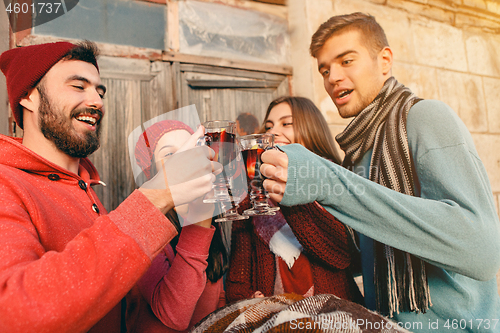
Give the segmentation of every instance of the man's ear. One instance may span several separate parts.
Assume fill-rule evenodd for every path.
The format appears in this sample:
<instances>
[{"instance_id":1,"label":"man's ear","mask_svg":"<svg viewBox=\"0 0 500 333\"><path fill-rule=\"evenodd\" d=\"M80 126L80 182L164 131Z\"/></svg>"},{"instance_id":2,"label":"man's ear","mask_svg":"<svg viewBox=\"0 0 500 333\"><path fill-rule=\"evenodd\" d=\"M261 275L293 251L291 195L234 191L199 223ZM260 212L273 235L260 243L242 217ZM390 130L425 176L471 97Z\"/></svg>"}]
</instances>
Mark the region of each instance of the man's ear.
<instances>
[{"instance_id":1,"label":"man's ear","mask_svg":"<svg viewBox=\"0 0 500 333\"><path fill-rule=\"evenodd\" d=\"M39 101L39 93L36 87L30 90L27 95L20 100L19 104L24 107L27 111L29 111L33 112L38 109Z\"/></svg>"},{"instance_id":2,"label":"man's ear","mask_svg":"<svg viewBox=\"0 0 500 333\"><path fill-rule=\"evenodd\" d=\"M393 55L392 51L390 47L384 47L380 53L379 54L379 59L381 66L383 75L387 75L390 74L392 67L393 59Z\"/></svg>"}]
</instances>

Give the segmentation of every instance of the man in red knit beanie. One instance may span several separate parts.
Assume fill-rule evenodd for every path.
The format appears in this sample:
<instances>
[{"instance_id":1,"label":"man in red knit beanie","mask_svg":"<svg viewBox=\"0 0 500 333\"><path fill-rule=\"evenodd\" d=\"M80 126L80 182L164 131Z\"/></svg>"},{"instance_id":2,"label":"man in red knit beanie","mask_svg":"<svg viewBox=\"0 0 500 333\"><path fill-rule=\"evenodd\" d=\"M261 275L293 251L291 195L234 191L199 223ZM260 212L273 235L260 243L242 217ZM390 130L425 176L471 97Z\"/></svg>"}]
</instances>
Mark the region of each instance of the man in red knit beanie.
<instances>
[{"instance_id":1,"label":"man in red knit beanie","mask_svg":"<svg viewBox=\"0 0 500 333\"><path fill-rule=\"evenodd\" d=\"M96 59L97 47L88 41L78 45L62 42L17 48L4 52L0 57L0 68L6 77L10 103L16 123L23 129L23 139L0 135L0 286L0 332L121 332L121 301L148 268L152 260L178 232L164 214L176 205L189 202L204 195L211 189L214 177L213 151L206 147L194 147L198 137L203 135L203 127L199 128L179 151L177 162L172 158L165 162L165 170L134 192L114 211L107 213L91 187L101 183L97 171L87 157L99 147L99 131L104 114L103 99L106 90L101 82ZM167 184L164 174L169 176Z\"/></svg>"}]
</instances>

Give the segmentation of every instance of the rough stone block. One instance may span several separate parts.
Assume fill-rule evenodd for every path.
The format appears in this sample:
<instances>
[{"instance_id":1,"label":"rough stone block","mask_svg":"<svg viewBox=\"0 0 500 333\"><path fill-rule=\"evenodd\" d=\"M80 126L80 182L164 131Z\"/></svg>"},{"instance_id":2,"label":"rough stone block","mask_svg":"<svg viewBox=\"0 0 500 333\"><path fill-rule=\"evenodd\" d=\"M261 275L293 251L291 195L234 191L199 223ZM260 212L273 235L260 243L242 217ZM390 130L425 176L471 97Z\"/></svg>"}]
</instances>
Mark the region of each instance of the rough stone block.
<instances>
[{"instance_id":1,"label":"rough stone block","mask_svg":"<svg viewBox=\"0 0 500 333\"><path fill-rule=\"evenodd\" d=\"M335 15L340 15L347 14L355 12L360 12L367 13L374 16L380 24L380 20L389 13L392 9L387 7L383 5L377 0L330 0L333 6L333 12L328 16ZM319 10L324 12L323 8L319 8ZM316 0L315 1L311 1L311 3L318 1ZM385 2L386 0L382 1Z\"/></svg>"},{"instance_id":2,"label":"rough stone block","mask_svg":"<svg viewBox=\"0 0 500 333\"><path fill-rule=\"evenodd\" d=\"M424 5L419 1L414 1L388 0L387 2L387 6L397 8L401 8L406 12L402 15L408 16L408 13L414 13L420 16L425 17L430 19L449 24L454 24L454 12L449 10L444 9L440 7L432 6L428 5Z\"/></svg>"},{"instance_id":3,"label":"rough stone block","mask_svg":"<svg viewBox=\"0 0 500 333\"><path fill-rule=\"evenodd\" d=\"M463 34L461 30L446 24L428 20L414 20L412 23L412 37L415 43L416 57L419 64L427 66L431 66L459 71L467 71L467 64L465 48L463 40Z\"/></svg>"},{"instance_id":4,"label":"rough stone block","mask_svg":"<svg viewBox=\"0 0 500 333\"><path fill-rule=\"evenodd\" d=\"M430 5L435 6L439 8L450 9L448 10L453 10L458 6L462 4L462 0L429 0L428 3Z\"/></svg>"},{"instance_id":5,"label":"rough stone block","mask_svg":"<svg viewBox=\"0 0 500 333\"><path fill-rule=\"evenodd\" d=\"M465 45L467 53L468 65L470 72L483 75L500 77L500 35L486 34L467 34L465 37Z\"/></svg>"},{"instance_id":6,"label":"rough stone block","mask_svg":"<svg viewBox=\"0 0 500 333\"><path fill-rule=\"evenodd\" d=\"M486 2L487 6L487 10L495 14L500 14L500 3L496 0L487 0Z\"/></svg>"},{"instance_id":7,"label":"rough stone block","mask_svg":"<svg viewBox=\"0 0 500 333\"><path fill-rule=\"evenodd\" d=\"M395 60L403 60L407 62L415 61L415 52L412 40L409 36L411 36L410 21L407 14L399 9L390 8L389 6L382 6L370 3L350 0L334 1L335 13L338 14L344 14L359 11L372 14L385 31L389 43L394 53Z\"/></svg>"},{"instance_id":8,"label":"rough stone block","mask_svg":"<svg viewBox=\"0 0 500 333\"><path fill-rule=\"evenodd\" d=\"M344 130L345 126L339 125L329 125L330 132L332 133L333 138L335 139L335 136L339 134ZM336 140L335 140L334 140L336 148L339 153L340 156L343 160L343 158L345 155L345 154L340 148Z\"/></svg>"},{"instance_id":9,"label":"rough stone block","mask_svg":"<svg viewBox=\"0 0 500 333\"><path fill-rule=\"evenodd\" d=\"M411 38L408 37L412 35L411 30L410 21L406 15L402 15L401 11L397 10L386 10L385 14L377 16L377 20L383 28L385 32L390 46L393 51L395 61L415 62L415 48Z\"/></svg>"},{"instance_id":10,"label":"rough stone block","mask_svg":"<svg viewBox=\"0 0 500 333\"><path fill-rule=\"evenodd\" d=\"M496 195L497 199L497 203L496 206L499 217L500 219L500 194ZM500 292L500 289L499 290Z\"/></svg>"},{"instance_id":11,"label":"rough stone block","mask_svg":"<svg viewBox=\"0 0 500 333\"><path fill-rule=\"evenodd\" d=\"M497 148L500 147L500 135L480 134L472 134L479 156L485 166L489 179L493 193L497 193L500 192L500 150Z\"/></svg>"},{"instance_id":12,"label":"rough stone block","mask_svg":"<svg viewBox=\"0 0 500 333\"><path fill-rule=\"evenodd\" d=\"M487 119L485 99L481 77L468 74L464 74L460 73L443 70L438 70L437 74L438 78L439 90L441 99L449 105L455 110L471 132L486 132L488 128L487 123Z\"/></svg>"},{"instance_id":13,"label":"rough stone block","mask_svg":"<svg viewBox=\"0 0 500 333\"><path fill-rule=\"evenodd\" d=\"M483 78L485 97L486 105L488 116L488 128L490 133L500 133L500 79L488 78Z\"/></svg>"},{"instance_id":14,"label":"rough stone block","mask_svg":"<svg viewBox=\"0 0 500 333\"><path fill-rule=\"evenodd\" d=\"M500 195L497 194L493 197L495 197L495 205L497 213L500 217Z\"/></svg>"},{"instance_id":15,"label":"rough stone block","mask_svg":"<svg viewBox=\"0 0 500 333\"><path fill-rule=\"evenodd\" d=\"M341 125L329 125L330 132L331 132L334 138L335 138L335 136L341 133L345 128L345 126Z\"/></svg>"},{"instance_id":16,"label":"rough stone block","mask_svg":"<svg viewBox=\"0 0 500 333\"><path fill-rule=\"evenodd\" d=\"M485 0L463 0L463 5L476 8L485 10L487 9L487 5Z\"/></svg>"},{"instance_id":17,"label":"rough stone block","mask_svg":"<svg viewBox=\"0 0 500 333\"><path fill-rule=\"evenodd\" d=\"M415 3L426 4L430 3L429 2L429 0L409 0Z\"/></svg>"},{"instance_id":18,"label":"rough stone block","mask_svg":"<svg viewBox=\"0 0 500 333\"><path fill-rule=\"evenodd\" d=\"M474 16L469 15L461 13L457 13L455 16L455 27L462 29L468 30L472 30L472 28L476 28L476 30L481 31L488 32L497 31L500 27L500 22L498 21L484 19L484 17Z\"/></svg>"},{"instance_id":19,"label":"rough stone block","mask_svg":"<svg viewBox=\"0 0 500 333\"><path fill-rule=\"evenodd\" d=\"M309 48L311 41L311 37L321 23L320 20L315 13L317 12L317 8L314 6L301 0L288 0L289 26L291 46L290 59L293 66L294 77L301 79L293 80L292 87L292 93L302 96L314 96L316 86L315 82L321 78L317 69L317 61L309 54ZM306 16L307 21L315 23L304 24L304 18L307 13L313 15L313 18ZM331 9L325 9L331 13ZM308 9L310 5L313 9Z\"/></svg>"},{"instance_id":20,"label":"rough stone block","mask_svg":"<svg viewBox=\"0 0 500 333\"><path fill-rule=\"evenodd\" d=\"M339 14L333 9L332 5L333 5L331 0L320 0L312 2L308 1L305 4L305 10L308 12L303 14L308 16L308 23L311 27L311 35L316 31L318 27L332 16ZM299 0L292 0L296 2L302 2Z\"/></svg>"},{"instance_id":21,"label":"rough stone block","mask_svg":"<svg viewBox=\"0 0 500 333\"><path fill-rule=\"evenodd\" d=\"M433 68L403 63L395 63L393 66L393 75L398 81L411 89L419 97L427 99L439 99L439 95L437 79L437 70Z\"/></svg>"},{"instance_id":22,"label":"rough stone block","mask_svg":"<svg viewBox=\"0 0 500 333\"><path fill-rule=\"evenodd\" d=\"M337 15L345 14L360 11L374 15L373 11L381 7L372 3L368 2L365 0L330 0L333 6L334 14ZM387 9L382 6L382 10L384 11Z\"/></svg>"}]
</instances>

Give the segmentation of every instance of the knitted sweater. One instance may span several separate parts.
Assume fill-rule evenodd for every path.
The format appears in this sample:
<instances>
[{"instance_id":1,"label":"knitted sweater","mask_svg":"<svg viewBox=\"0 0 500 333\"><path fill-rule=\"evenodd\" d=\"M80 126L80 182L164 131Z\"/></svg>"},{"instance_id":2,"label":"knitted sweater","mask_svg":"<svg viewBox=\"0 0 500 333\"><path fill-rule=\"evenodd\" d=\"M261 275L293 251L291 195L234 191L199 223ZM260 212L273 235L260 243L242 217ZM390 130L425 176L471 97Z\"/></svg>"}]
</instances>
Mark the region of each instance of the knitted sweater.
<instances>
[{"instance_id":1,"label":"knitted sweater","mask_svg":"<svg viewBox=\"0 0 500 333\"><path fill-rule=\"evenodd\" d=\"M314 203L293 207L282 207L282 212L284 216L304 250L302 254L309 261L312 271L314 287L314 294L330 293L349 300L361 301L361 295L348 269L351 260L349 240L344 225L320 206ZM277 271L275 256L264 241L258 236L251 220L233 222L231 240L232 244L230 265L226 281L226 296L228 303L247 298L257 291L261 291L266 296L273 296Z\"/></svg>"},{"instance_id":2,"label":"knitted sweater","mask_svg":"<svg viewBox=\"0 0 500 333\"><path fill-rule=\"evenodd\" d=\"M115 210L107 214L90 185L98 184L99 178L95 169L88 159L81 159L79 174L74 174L50 162L23 146L21 140L0 135L0 332L120 332L120 301L134 285L149 266L152 259L177 233L171 222L139 191L135 191Z\"/></svg>"},{"instance_id":3,"label":"knitted sweater","mask_svg":"<svg viewBox=\"0 0 500 333\"><path fill-rule=\"evenodd\" d=\"M500 303L495 276L500 266L500 225L486 171L477 154L471 135L453 110L440 101L423 100L410 109L407 120L407 138L418 177L417 196L409 196L389 189L366 179L371 155L368 151L352 173L313 154L298 145L282 147L289 159L289 171L285 194L281 204L293 206L316 200L347 225L360 232L365 300L369 309L374 307L373 264L372 239L418 256L427 262L428 281L433 305L424 315L406 311L395 315L396 321L410 324L411 331L420 332L500 332ZM325 174L322 178L315 177L318 173ZM309 170L298 173L292 170Z\"/></svg>"},{"instance_id":4,"label":"knitted sweater","mask_svg":"<svg viewBox=\"0 0 500 333\"><path fill-rule=\"evenodd\" d=\"M137 317L137 322L134 328L129 327L129 332L167 333L185 331L206 316L221 306L225 305L225 297L222 278L213 283L207 279L206 271L210 245L215 230L214 226L207 228L195 225L184 226L181 232L175 255L171 245L167 245L164 250L154 259L150 268L138 283L140 290L147 303L140 303L143 307Z\"/></svg>"}]
</instances>

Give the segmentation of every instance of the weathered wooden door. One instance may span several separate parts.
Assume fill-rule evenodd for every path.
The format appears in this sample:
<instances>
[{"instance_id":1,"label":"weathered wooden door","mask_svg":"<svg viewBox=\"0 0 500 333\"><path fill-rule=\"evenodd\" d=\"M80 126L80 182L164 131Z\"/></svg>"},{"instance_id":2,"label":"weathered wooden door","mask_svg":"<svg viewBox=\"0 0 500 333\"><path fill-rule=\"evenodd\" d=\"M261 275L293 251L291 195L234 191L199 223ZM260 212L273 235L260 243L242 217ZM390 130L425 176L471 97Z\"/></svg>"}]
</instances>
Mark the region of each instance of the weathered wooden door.
<instances>
[{"instance_id":1,"label":"weathered wooden door","mask_svg":"<svg viewBox=\"0 0 500 333\"><path fill-rule=\"evenodd\" d=\"M276 97L288 93L288 76L261 72L202 65L184 64L177 62L151 62L146 60L102 57L99 62L103 84L107 87L105 102L105 113L101 138L101 148L92 155L91 159L100 173L101 179L107 186L95 186L94 189L106 208L111 210L117 207L137 186L134 179L127 142L129 134L138 126L157 116L184 106L195 105L201 122L208 120L223 119L235 120L239 113L250 112L262 121L269 102Z\"/></svg>"},{"instance_id":2,"label":"weathered wooden door","mask_svg":"<svg viewBox=\"0 0 500 333\"><path fill-rule=\"evenodd\" d=\"M180 69L182 82L181 103L185 105L190 104L196 104L201 123L208 120L235 120L239 114L248 112L254 114L258 120L262 121L269 104L273 99L289 93L289 84L287 76L263 72L203 65L181 64Z\"/></svg>"}]
</instances>

